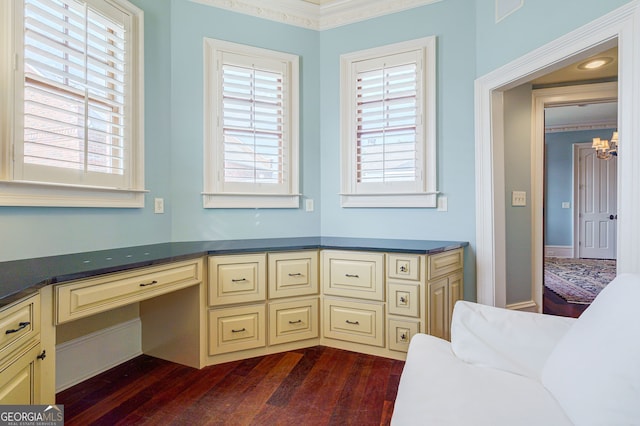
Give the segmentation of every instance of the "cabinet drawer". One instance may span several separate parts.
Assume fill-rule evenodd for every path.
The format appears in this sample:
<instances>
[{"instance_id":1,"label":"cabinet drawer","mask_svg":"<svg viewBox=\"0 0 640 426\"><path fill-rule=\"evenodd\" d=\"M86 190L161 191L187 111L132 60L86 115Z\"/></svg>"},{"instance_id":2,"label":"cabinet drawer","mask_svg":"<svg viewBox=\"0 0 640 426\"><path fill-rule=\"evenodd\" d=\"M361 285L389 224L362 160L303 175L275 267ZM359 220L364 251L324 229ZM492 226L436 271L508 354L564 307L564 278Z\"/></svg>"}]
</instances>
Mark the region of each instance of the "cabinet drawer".
<instances>
[{"instance_id":1,"label":"cabinet drawer","mask_svg":"<svg viewBox=\"0 0 640 426\"><path fill-rule=\"evenodd\" d=\"M325 337L383 347L384 345L384 331L383 326L384 310L382 304L352 302L348 301L324 299L324 316L323 321Z\"/></svg>"},{"instance_id":2,"label":"cabinet drawer","mask_svg":"<svg viewBox=\"0 0 640 426\"><path fill-rule=\"evenodd\" d=\"M147 268L121 273L107 275L99 278L84 280L55 286L56 310L56 320L58 324L109 310L197 284L202 283L202 260L198 259Z\"/></svg>"},{"instance_id":3,"label":"cabinet drawer","mask_svg":"<svg viewBox=\"0 0 640 426\"><path fill-rule=\"evenodd\" d=\"M286 302L272 303L269 306L269 340L270 344L277 344L314 338L318 338L318 298Z\"/></svg>"},{"instance_id":4,"label":"cabinet drawer","mask_svg":"<svg viewBox=\"0 0 640 426\"><path fill-rule=\"evenodd\" d=\"M384 254L372 253L325 252L323 254L323 286L324 294L382 301L384 300Z\"/></svg>"},{"instance_id":5,"label":"cabinet drawer","mask_svg":"<svg viewBox=\"0 0 640 426\"><path fill-rule=\"evenodd\" d=\"M437 278L463 268L463 248L428 256L428 280Z\"/></svg>"},{"instance_id":6,"label":"cabinet drawer","mask_svg":"<svg viewBox=\"0 0 640 426\"><path fill-rule=\"evenodd\" d=\"M24 344L29 342L33 339L39 339L40 325L40 295L37 294L5 308L0 311L0 363L4 358Z\"/></svg>"},{"instance_id":7,"label":"cabinet drawer","mask_svg":"<svg viewBox=\"0 0 640 426\"><path fill-rule=\"evenodd\" d=\"M416 281L420 279L420 257L417 255L406 255L393 253L387 255L388 261L388 274L389 278L403 279Z\"/></svg>"},{"instance_id":8,"label":"cabinet drawer","mask_svg":"<svg viewBox=\"0 0 640 426\"><path fill-rule=\"evenodd\" d=\"M269 292L269 298L278 298L296 296L314 295L318 293L318 254L316 250L312 252L286 253L271 253L268 255L269 267L269 278L268 282Z\"/></svg>"},{"instance_id":9,"label":"cabinet drawer","mask_svg":"<svg viewBox=\"0 0 640 426\"><path fill-rule=\"evenodd\" d=\"M389 314L416 317L420 316L420 288L418 284L403 283L395 282L388 282L388 306Z\"/></svg>"},{"instance_id":10,"label":"cabinet drawer","mask_svg":"<svg viewBox=\"0 0 640 426\"><path fill-rule=\"evenodd\" d=\"M249 306L234 308L229 308L209 311L209 355L213 355L260 347L264 347L266 343L265 334L265 314L266 310L264 305Z\"/></svg>"},{"instance_id":11,"label":"cabinet drawer","mask_svg":"<svg viewBox=\"0 0 640 426\"><path fill-rule=\"evenodd\" d=\"M250 255L215 256L209 257L209 306L217 306L229 304L263 301L266 297L266 254L252 254Z\"/></svg>"},{"instance_id":12,"label":"cabinet drawer","mask_svg":"<svg viewBox=\"0 0 640 426\"><path fill-rule=\"evenodd\" d=\"M407 352L411 338L415 335L420 332L420 323L416 321L407 320L389 319L388 331L389 337L389 349L403 352Z\"/></svg>"}]
</instances>

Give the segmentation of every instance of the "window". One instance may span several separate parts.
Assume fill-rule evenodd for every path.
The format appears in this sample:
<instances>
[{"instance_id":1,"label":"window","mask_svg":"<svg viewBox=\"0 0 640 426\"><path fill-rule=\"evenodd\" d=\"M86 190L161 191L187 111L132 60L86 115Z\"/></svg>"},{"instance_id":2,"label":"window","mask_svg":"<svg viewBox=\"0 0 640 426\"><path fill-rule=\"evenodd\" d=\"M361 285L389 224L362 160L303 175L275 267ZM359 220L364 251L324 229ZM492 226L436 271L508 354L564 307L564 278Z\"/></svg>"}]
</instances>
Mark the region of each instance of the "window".
<instances>
[{"instance_id":1,"label":"window","mask_svg":"<svg viewBox=\"0 0 640 426\"><path fill-rule=\"evenodd\" d=\"M435 36L344 55L341 58L341 135L342 157L342 186L341 203L343 207L436 207L435 78Z\"/></svg>"},{"instance_id":2,"label":"window","mask_svg":"<svg viewBox=\"0 0 640 426\"><path fill-rule=\"evenodd\" d=\"M298 56L211 39L204 39L205 53L205 159L204 208L299 208L298 174Z\"/></svg>"},{"instance_id":3,"label":"window","mask_svg":"<svg viewBox=\"0 0 640 426\"><path fill-rule=\"evenodd\" d=\"M0 203L16 205L44 205L112 207L140 207L144 206L142 95L142 12L124 0L16 0L13 12L15 51L13 107L13 139L3 134L2 143L10 146L11 155L1 164Z\"/></svg>"}]
</instances>

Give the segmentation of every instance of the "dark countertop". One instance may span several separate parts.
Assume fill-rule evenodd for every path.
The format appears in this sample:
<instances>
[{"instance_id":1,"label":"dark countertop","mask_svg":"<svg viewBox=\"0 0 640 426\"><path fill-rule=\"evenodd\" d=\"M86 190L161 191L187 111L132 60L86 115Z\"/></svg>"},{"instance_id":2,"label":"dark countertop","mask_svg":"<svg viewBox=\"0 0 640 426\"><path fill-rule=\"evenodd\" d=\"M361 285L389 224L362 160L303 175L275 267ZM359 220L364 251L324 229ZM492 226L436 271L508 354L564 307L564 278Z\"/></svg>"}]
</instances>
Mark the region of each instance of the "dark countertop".
<instances>
[{"instance_id":1,"label":"dark countertop","mask_svg":"<svg viewBox=\"0 0 640 426\"><path fill-rule=\"evenodd\" d=\"M309 249L330 249L398 252L420 254L432 254L467 246L468 242L412 240L324 237L300 237L294 238L259 239L164 243L28 259L0 262L0 308L32 294L43 286L79 279L87 278L103 274L200 257L209 254L224 254L275 251L293 251Z\"/></svg>"}]
</instances>

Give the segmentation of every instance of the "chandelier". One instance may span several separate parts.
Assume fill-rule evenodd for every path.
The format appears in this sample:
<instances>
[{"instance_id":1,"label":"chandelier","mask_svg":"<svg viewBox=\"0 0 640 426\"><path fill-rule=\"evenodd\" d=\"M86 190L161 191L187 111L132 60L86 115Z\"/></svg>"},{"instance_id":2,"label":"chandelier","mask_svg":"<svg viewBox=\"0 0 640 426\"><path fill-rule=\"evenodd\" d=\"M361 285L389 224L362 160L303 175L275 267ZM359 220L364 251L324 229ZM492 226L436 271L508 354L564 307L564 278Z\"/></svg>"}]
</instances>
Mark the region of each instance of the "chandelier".
<instances>
[{"instance_id":1,"label":"chandelier","mask_svg":"<svg viewBox=\"0 0 640 426\"><path fill-rule=\"evenodd\" d=\"M593 138L592 142L592 146L596 151L597 158L607 160L613 157L618 155L618 132L614 130L610 141L603 139L597 138Z\"/></svg>"}]
</instances>

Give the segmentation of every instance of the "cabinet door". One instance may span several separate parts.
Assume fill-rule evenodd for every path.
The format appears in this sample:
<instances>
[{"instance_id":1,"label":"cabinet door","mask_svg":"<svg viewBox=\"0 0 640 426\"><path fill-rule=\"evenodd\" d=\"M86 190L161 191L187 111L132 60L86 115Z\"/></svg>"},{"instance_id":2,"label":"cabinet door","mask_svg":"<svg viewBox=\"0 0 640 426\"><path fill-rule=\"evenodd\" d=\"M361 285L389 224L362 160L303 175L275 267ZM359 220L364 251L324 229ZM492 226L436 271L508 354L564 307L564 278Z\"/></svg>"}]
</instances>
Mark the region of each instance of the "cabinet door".
<instances>
[{"instance_id":1,"label":"cabinet door","mask_svg":"<svg viewBox=\"0 0 640 426\"><path fill-rule=\"evenodd\" d=\"M429 283L428 308L428 333L434 336L444 339L449 339L449 303L448 280L445 276L445 278L435 281Z\"/></svg>"},{"instance_id":2,"label":"cabinet door","mask_svg":"<svg viewBox=\"0 0 640 426\"><path fill-rule=\"evenodd\" d=\"M37 357L41 348L39 344L30 349L7 366L0 373L0 405L19 405L36 404L40 403L39 388L40 361Z\"/></svg>"},{"instance_id":3,"label":"cabinet door","mask_svg":"<svg viewBox=\"0 0 640 426\"><path fill-rule=\"evenodd\" d=\"M448 323L450 327L452 318L454 306L457 301L463 299L463 273L456 273L448 277L449 294L448 301Z\"/></svg>"}]
</instances>

